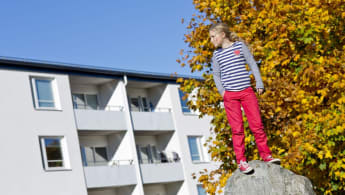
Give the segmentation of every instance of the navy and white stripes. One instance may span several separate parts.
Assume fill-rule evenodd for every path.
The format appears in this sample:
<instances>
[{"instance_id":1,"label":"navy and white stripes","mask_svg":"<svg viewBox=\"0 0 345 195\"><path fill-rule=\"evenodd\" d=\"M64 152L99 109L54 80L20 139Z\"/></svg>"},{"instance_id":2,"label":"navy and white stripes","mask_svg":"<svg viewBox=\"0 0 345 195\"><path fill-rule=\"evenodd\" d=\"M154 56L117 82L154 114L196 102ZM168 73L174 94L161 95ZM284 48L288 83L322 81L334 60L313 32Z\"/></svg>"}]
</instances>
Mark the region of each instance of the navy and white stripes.
<instances>
[{"instance_id":1,"label":"navy and white stripes","mask_svg":"<svg viewBox=\"0 0 345 195\"><path fill-rule=\"evenodd\" d=\"M255 61L253 57L244 43L240 42L234 42L230 47L223 49L219 49L214 52L213 59L213 67L214 79L216 83L218 90L222 94L224 90L231 91L240 91L249 87L250 87L250 79L249 74L244 65L248 63L254 75L257 82L257 88L263 88L261 77Z\"/></svg>"}]
</instances>

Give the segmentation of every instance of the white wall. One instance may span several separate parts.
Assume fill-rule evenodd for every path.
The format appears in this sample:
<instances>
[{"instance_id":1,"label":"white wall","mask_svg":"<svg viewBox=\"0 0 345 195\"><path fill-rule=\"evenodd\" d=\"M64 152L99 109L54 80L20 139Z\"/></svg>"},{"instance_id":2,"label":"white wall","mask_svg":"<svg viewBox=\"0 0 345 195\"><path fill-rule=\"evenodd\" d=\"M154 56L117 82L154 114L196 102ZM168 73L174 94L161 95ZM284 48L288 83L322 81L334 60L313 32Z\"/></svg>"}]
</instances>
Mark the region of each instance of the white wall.
<instances>
[{"instance_id":1,"label":"white wall","mask_svg":"<svg viewBox=\"0 0 345 195\"><path fill-rule=\"evenodd\" d=\"M163 184L146 184L145 183L144 188L145 195L167 195L166 188L165 190L165 185Z\"/></svg>"},{"instance_id":2,"label":"white wall","mask_svg":"<svg viewBox=\"0 0 345 195\"><path fill-rule=\"evenodd\" d=\"M166 112L168 108L172 109L172 105L170 97L169 90L167 90L167 85L163 84L162 85L154 87L148 89L149 97L150 95L150 100L153 104L155 107L155 111L159 112L160 111L164 111Z\"/></svg>"},{"instance_id":3,"label":"white wall","mask_svg":"<svg viewBox=\"0 0 345 195\"><path fill-rule=\"evenodd\" d=\"M184 170L185 180L178 194L179 195L185 195L187 194L192 195L197 194L197 190L196 185L198 184L197 180L193 180L191 176L193 173L197 173L201 170L206 169L210 171L215 169L219 167L220 163L209 162L199 163L193 163L191 159L188 141L188 136L202 136L204 141L210 136L211 136L210 132L211 124L210 126L211 117L205 117L201 119L196 114L190 113L183 113L182 110L178 90L179 86L172 84L168 86L172 103L173 109L173 118L176 129L178 140L179 146L181 150L179 154L182 159L183 166ZM207 148L203 148L204 154L208 157Z\"/></svg>"},{"instance_id":4,"label":"white wall","mask_svg":"<svg viewBox=\"0 0 345 195\"><path fill-rule=\"evenodd\" d=\"M98 190L88 190L88 195L119 195L118 192L117 194L115 189L100 189Z\"/></svg>"},{"instance_id":5,"label":"white wall","mask_svg":"<svg viewBox=\"0 0 345 195\"><path fill-rule=\"evenodd\" d=\"M119 187L107 189L92 189L88 190L88 195L132 195L134 187L135 186L125 186L123 187Z\"/></svg>"},{"instance_id":6,"label":"white wall","mask_svg":"<svg viewBox=\"0 0 345 195\"><path fill-rule=\"evenodd\" d=\"M1 117L0 129L2 130L0 146L0 151L4 160L0 160L0 184L1 182L0 194L9 195L25 194L30 195L44 194L57 195L87 195L80 154L79 142L75 123L68 75L42 73L23 71L10 71L2 69L0 72L0 91L4 93L0 97L0 119ZM42 157L39 140L39 136L64 136L66 139L71 170L55 171L47 171L43 168ZM56 81L61 105L61 110L36 110L34 106L30 80L30 76L54 77Z\"/></svg>"},{"instance_id":7,"label":"white wall","mask_svg":"<svg viewBox=\"0 0 345 195\"><path fill-rule=\"evenodd\" d=\"M145 97L149 97L148 94L147 90L142 88L136 88L128 87L127 89L127 93L128 97L139 97L137 96Z\"/></svg>"},{"instance_id":8,"label":"white wall","mask_svg":"<svg viewBox=\"0 0 345 195\"><path fill-rule=\"evenodd\" d=\"M123 93L119 84L119 82L114 80L114 81L109 82L98 86L99 91L100 103L101 107L112 110L119 110L119 107L124 107L124 101L122 93Z\"/></svg>"},{"instance_id":9,"label":"white wall","mask_svg":"<svg viewBox=\"0 0 345 195\"><path fill-rule=\"evenodd\" d=\"M165 184L165 188L167 193L167 195L173 195L182 194L181 191L181 187L183 183L184 182L172 182L174 183Z\"/></svg>"},{"instance_id":10,"label":"white wall","mask_svg":"<svg viewBox=\"0 0 345 195\"><path fill-rule=\"evenodd\" d=\"M148 144L157 146L157 143L156 136L135 136L136 145L147 146Z\"/></svg>"},{"instance_id":11,"label":"white wall","mask_svg":"<svg viewBox=\"0 0 345 195\"><path fill-rule=\"evenodd\" d=\"M71 86L71 90L74 95L74 93L85 94L97 94L99 93L97 85L93 85L89 84L87 85L77 84L73 84L72 82Z\"/></svg>"},{"instance_id":12,"label":"white wall","mask_svg":"<svg viewBox=\"0 0 345 195\"><path fill-rule=\"evenodd\" d=\"M90 146L99 147L107 147L108 145L108 143L107 136L99 135L93 135L91 136L79 136L80 144L82 146L87 146L92 147Z\"/></svg>"},{"instance_id":13,"label":"white wall","mask_svg":"<svg viewBox=\"0 0 345 195\"><path fill-rule=\"evenodd\" d=\"M130 152L130 149L131 151L133 147L131 146L130 135L127 131L126 133L117 134L109 135L108 138L108 143L110 143L110 144L109 148L112 155L112 160L118 161L120 162L116 162L120 164L120 165L124 164L128 164L130 163L129 160L133 160L134 159L133 152Z\"/></svg>"}]
</instances>

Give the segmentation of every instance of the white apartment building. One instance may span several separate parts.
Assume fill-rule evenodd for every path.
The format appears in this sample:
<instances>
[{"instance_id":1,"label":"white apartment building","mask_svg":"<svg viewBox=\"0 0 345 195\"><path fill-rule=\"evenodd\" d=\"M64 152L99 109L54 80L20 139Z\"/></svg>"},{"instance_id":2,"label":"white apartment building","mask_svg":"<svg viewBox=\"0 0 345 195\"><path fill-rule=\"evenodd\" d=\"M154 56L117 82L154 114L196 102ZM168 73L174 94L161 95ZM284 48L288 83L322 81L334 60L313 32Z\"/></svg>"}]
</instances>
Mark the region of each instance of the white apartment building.
<instances>
[{"instance_id":1,"label":"white apartment building","mask_svg":"<svg viewBox=\"0 0 345 195\"><path fill-rule=\"evenodd\" d=\"M169 75L103 68L1 57L0 62L0 126L1 132L0 195L146 195L201 195L206 194L199 183L191 175L205 169L211 170L217 168L218 164L210 161L209 154L203 144L210 135L210 117L199 119L197 115L189 110L176 83L176 78Z\"/></svg>"}]
</instances>

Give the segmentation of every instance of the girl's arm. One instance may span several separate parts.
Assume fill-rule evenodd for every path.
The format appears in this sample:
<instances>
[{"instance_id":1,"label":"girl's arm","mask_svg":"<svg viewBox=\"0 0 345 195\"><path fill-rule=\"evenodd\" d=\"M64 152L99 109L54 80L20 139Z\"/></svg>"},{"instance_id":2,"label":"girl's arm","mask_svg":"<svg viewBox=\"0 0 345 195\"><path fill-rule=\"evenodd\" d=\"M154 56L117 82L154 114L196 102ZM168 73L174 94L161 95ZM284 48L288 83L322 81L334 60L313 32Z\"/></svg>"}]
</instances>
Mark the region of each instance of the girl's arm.
<instances>
[{"instance_id":1,"label":"girl's arm","mask_svg":"<svg viewBox=\"0 0 345 195\"><path fill-rule=\"evenodd\" d=\"M252 71L256 81L256 88L259 89L264 89L264 86L261 77L260 72L257 65L256 61L255 61L253 56L246 45L243 42L242 44L242 50L245 58L249 66Z\"/></svg>"},{"instance_id":2,"label":"girl's arm","mask_svg":"<svg viewBox=\"0 0 345 195\"><path fill-rule=\"evenodd\" d=\"M223 96L225 91L222 85L220 75L220 70L219 65L214 56L212 57L213 73L213 78L217 88L221 96Z\"/></svg>"}]
</instances>

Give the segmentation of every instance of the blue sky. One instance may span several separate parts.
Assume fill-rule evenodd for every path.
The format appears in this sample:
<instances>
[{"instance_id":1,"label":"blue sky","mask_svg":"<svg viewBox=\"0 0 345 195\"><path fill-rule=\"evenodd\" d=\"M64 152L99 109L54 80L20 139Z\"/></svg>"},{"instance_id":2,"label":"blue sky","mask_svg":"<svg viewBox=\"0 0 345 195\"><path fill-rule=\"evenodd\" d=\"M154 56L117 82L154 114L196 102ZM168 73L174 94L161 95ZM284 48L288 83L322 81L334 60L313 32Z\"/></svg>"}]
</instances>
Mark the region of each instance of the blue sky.
<instances>
[{"instance_id":1,"label":"blue sky","mask_svg":"<svg viewBox=\"0 0 345 195\"><path fill-rule=\"evenodd\" d=\"M170 1L158 0L138 0L126 1L104 0L100 1L62 0L58 1L40 0L21 1L15 0L2 0L0 15L0 56L15 57L87 65L163 73L174 73L191 75L189 68L181 68L176 61L179 56L180 49L184 49L188 46L183 42L183 36L187 31L186 26L192 14L196 12L191 0L174 0ZM181 24L181 18L185 18L185 24Z\"/></svg>"}]
</instances>

